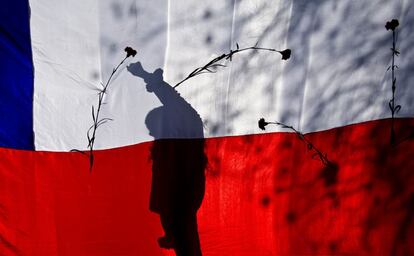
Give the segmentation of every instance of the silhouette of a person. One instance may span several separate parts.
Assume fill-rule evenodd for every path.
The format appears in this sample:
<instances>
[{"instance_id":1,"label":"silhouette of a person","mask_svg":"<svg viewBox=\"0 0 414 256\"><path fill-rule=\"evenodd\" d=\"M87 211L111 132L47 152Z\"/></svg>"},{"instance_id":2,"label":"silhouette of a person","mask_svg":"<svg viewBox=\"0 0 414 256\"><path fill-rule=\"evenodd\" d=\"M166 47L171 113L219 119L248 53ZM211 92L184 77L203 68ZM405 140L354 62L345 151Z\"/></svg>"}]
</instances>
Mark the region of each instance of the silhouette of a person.
<instances>
[{"instance_id":1,"label":"silhouette of a person","mask_svg":"<svg viewBox=\"0 0 414 256\"><path fill-rule=\"evenodd\" d=\"M207 163L207 159L204 152L204 141L202 120L196 111L167 83L163 79L163 69L158 69L151 73L144 70L140 62L131 64L127 67L128 71L144 80L147 91L155 94L163 105L154 109L146 115L145 123L150 134L155 140L151 149L152 167L152 179L150 201L150 210L159 214L165 235L157 240L162 248L173 248L178 256L201 255L196 215L204 196L205 186L205 175L204 171ZM182 137L192 139L173 139Z\"/></svg>"}]
</instances>

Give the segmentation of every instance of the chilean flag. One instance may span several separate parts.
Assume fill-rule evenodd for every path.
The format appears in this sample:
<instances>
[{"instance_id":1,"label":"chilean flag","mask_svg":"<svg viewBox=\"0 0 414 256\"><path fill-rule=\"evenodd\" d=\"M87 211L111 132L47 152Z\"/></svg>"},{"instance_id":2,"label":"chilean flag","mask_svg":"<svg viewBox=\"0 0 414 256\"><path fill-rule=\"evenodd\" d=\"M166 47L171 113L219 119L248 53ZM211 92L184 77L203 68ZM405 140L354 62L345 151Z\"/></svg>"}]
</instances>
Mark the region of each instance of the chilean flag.
<instances>
[{"instance_id":1,"label":"chilean flag","mask_svg":"<svg viewBox=\"0 0 414 256\"><path fill-rule=\"evenodd\" d=\"M86 1L42 0L4 0L0 9L0 255L59 256L149 255L267 255L414 255L414 91L414 2L401 0L337 1L288 0L284 1L252 0L206 1L186 0L90 0ZM277 52L245 51L222 63L226 66L189 79L178 87L172 87L198 67L236 47L249 47L257 44L261 47L293 50L290 59L283 61ZM102 86L110 77L114 67L124 58L127 45L137 50L137 55L126 60L115 73L103 98L100 117L108 121L96 129L93 153L94 161L90 169L87 131L93 124ZM399 19L399 26L393 29L383 27L391 19ZM258 126L258 120L263 117L267 125L264 132ZM390 110L395 109L400 106L393 119ZM266 122L282 122L285 127ZM396 137L390 142L391 130ZM392 92L393 76L396 89Z\"/></svg>"}]
</instances>

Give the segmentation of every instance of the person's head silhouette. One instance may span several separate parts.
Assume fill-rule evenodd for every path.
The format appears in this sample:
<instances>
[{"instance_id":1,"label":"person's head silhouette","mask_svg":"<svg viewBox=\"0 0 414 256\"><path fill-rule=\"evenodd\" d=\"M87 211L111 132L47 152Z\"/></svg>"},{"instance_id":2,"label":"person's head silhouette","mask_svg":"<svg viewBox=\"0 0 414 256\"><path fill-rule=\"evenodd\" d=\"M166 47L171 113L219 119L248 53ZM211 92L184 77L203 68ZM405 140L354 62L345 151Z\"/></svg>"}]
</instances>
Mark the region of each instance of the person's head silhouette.
<instances>
[{"instance_id":1,"label":"person's head silhouette","mask_svg":"<svg viewBox=\"0 0 414 256\"><path fill-rule=\"evenodd\" d=\"M149 132L150 137L151 136L155 138L153 139L159 139L163 137L163 126L161 122L162 118L164 114L164 107L161 106L153 109L148 113L145 119L145 124Z\"/></svg>"}]
</instances>

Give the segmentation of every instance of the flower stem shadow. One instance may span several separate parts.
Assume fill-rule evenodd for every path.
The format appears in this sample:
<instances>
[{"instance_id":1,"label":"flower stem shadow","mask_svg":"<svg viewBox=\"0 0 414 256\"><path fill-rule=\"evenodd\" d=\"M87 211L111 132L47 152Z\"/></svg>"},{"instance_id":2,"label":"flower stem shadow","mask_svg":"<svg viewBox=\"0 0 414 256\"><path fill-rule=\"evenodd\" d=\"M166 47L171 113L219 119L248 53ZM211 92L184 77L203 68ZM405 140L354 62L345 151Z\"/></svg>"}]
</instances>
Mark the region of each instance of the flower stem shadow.
<instances>
[{"instance_id":1,"label":"flower stem shadow","mask_svg":"<svg viewBox=\"0 0 414 256\"><path fill-rule=\"evenodd\" d=\"M93 167L94 161L94 147L96 139L96 132L99 127L104 124L110 121L114 120L110 118L101 118L100 116L102 107L105 103L104 104L104 99L113 77L118 70L125 61L130 57L134 57L138 52L132 48L128 46L123 50L127 53L123 60L114 68L113 68L112 72L105 84L101 83L102 88L99 89L98 98L98 103L96 108L92 104L91 111L92 118L93 124L88 128L86 136L87 136L88 144L87 146L88 150L87 152L76 149L72 149L71 152L78 152L85 155L89 157L89 169L91 173Z\"/></svg>"},{"instance_id":2,"label":"flower stem shadow","mask_svg":"<svg viewBox=\"0 0 414 256\"><path fill-rule=\"evenodd\" d=\"M185 78L173 86L174 89L189 79L195 76L206 73L216 73L216 69L220 67L225 67L227 66L218 62L223 60L227 60L232 61L233 55L246 51L264 51L277 52L282 55L282 60L288 60L291 55L291 49L286 49L282 51L270 48L259 47L257 42L256 45L251 47L242 48L241 49L237 43L235 51L231 49L229 53L225 53L211 60L203 66L195 69Z\"/></svg>"}]
</instances>

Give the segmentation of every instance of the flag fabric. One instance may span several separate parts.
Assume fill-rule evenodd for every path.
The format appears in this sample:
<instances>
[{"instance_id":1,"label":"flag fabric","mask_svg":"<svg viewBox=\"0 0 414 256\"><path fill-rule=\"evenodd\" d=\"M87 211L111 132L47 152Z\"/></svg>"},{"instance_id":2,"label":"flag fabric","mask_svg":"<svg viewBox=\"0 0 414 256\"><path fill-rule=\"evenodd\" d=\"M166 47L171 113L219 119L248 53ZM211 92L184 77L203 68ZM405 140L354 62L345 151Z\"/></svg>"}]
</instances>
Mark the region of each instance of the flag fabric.
<instances>
[{"instance_id":1,"label":"flag fabric","mask_svg":"<svg viewBox=\"0 0 414 256\"><path fill-rule=\"evenodd\" d=\"M203 255L414 255L414 144L413 93L410 89L413 79L414 3L410 1L371 0L367 1L295 1L236 0L230 1L95 0L85 1L16 0L3 2L0 15L0 255L174 255L174 251L162 248L157 240L168 230L165 214L174 206L184 215L198 216L191 221ZM229 50L254 46L279 50L292 49L290 59L283 60L278 52L254 50L237 53L210 72L193 77L175 88L171 88L196 69ZM137 56L127 58L115 73L104 96L100 116L107 121L96 129L92 169L89 156L78 151L88 152L88 129L93 126L101 90L115 68L125 56L125 47L137 49ZM268 122L280 122L289 127L268 124L262 131L257 124L261 117ZM384 26L393 19L399 19L399 26L392 31ZM390 106L401 106L392 119ZM397 79L392 93L392 73ZM394 43L398 53L390 51ZM391 130L396 137L391 142ZM170 195L173 190L179 197Z\"/></svg>"}]
</instances>

